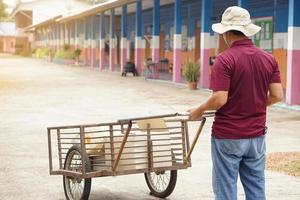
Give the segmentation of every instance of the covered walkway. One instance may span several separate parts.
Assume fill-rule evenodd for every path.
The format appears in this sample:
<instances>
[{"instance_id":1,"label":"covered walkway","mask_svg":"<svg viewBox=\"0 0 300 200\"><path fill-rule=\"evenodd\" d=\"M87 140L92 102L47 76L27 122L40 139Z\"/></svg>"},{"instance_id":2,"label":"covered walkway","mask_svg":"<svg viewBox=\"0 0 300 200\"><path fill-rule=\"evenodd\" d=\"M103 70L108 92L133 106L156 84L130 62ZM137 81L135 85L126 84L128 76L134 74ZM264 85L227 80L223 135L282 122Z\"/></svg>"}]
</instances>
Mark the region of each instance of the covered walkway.
<instances>
[{"instance_id":1,"label":"covered walkway","mask_svg":"<svg viewBox=\"0 0 300 200\"><path fill-rule=\"evenodd\" d=\"M261 48L273 54L279 63L283 84L286 91L286 103L291 104L299 104L300 98L300 80L299 53L300 17L296 10L300 6L297 0L229 0L223 1L217 0L123 0L113 0L97 5L70 15L53 18L45 22L27 27L35 34L36 48L47 45L53 49L60 49L66 43L70 44L73 49L80 48L84 51L80 60L85 65L100 69L117 70L122 70L127 61L134 62L138 73L142 74L145 59L151 58L153 62L160 63L161 78L176 82L183 82L182 69L187 60L200 63L201 69L199 84L201 88L208 88L213 57L226 49L223 39L211 31L211 24L220 21L222 13L227 6L239 5L249 10L255 23L262 27L262 31L253 38L254 43Z\"/></svg>"}]
</instances>

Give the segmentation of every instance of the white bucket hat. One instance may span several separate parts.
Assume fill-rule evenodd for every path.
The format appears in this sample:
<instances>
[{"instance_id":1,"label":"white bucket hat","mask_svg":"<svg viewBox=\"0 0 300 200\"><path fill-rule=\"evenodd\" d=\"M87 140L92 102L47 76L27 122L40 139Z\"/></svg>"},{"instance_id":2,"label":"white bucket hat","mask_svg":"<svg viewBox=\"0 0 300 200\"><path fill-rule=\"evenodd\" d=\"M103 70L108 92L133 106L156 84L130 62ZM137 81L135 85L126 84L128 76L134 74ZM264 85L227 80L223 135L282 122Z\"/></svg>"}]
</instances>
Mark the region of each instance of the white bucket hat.
<instances>
[{"instance_id":1,"label":"white bucket hat","mask_svg":"<svg viewBox=\"0 0 300 200\"><path fill-rule=\"evenodd\" d=\"M228 7L224 12L222 16L222 20L221 23L217 23L212 25L212 30L217 33L222 34L228 31L232 30L236 30L242 32L246 36L252 36L259 32L262 28L252 23L251 21L249 12L247 10L237 6L231 6L233 7Z\"/></svg>"}]
</instances>

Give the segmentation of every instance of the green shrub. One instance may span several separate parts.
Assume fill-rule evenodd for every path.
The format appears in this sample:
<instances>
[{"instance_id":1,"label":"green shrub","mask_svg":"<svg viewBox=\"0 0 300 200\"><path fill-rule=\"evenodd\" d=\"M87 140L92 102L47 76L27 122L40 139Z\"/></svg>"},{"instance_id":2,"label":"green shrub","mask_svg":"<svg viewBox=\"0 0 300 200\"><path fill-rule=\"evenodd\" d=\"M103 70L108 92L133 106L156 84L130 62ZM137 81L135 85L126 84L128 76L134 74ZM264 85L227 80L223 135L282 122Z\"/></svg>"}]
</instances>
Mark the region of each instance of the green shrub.
<instances>
[{"instance_id":1,"label":"green shrub","mask_svg":"<svg viewBox=\"0 0 300 200\"><path fill-rule=\"evenodd\" d=\"M43 58L47 56L49 52L49 49L46 47L42 48L38 48L35 52L36 59L37 58Z\"/></svg>"},{"instance_id":2,"label":"green shrub","mask_svg":"<svg viewBox=\"0 0 300 200\"><path fill-rule=\"evenodd\" d=\"M198 63L194 63L190 61L187 61L187 62L184 67L183 72L183 73L185 77L188 82L198 82L200 73L200 67Z\"/></svg>"},{"instance_id":3,"label":"green shrub","mask_svg":"<svg viewBox=\"0 0 300 200\"><path fill-rule=\"evenodd\" d=\"M66 51L62 50L64 51L57 51L55 54L55 58L62 59L73 59L75 58L74 53L69 51Z\"/></svg>"},{"instance_id":4,"label":"green shrub","mask_svg":"<svg viewBox=\"0 0 300 200\"><path fill-rule=\"evenodd\" d=\"M77 61L78 61L82 51L82 50L78 48L74 50L74 56Z\"/></svg>"}]
</instances>

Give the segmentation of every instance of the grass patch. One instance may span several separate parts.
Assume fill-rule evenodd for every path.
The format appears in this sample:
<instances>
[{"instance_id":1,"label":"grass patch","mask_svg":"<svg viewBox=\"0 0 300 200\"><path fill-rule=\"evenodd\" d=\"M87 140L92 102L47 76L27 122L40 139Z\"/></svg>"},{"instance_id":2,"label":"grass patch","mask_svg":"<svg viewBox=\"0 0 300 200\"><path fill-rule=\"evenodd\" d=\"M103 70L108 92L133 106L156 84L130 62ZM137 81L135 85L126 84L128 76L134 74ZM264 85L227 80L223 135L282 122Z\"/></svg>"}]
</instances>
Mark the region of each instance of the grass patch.
<instances>
[{"instance_id":1,"label":"grass patch","mask_svg":"<svg viewBox=\"0 0 300 200\"><path fill-rule=\"evenodd\" d=\"M283 173L294 176L300 178L300 152L278 152L276 153L272 153L267 156L267 165L266 167L268 170L275 171Z\"/></svg>"}]
</instances>

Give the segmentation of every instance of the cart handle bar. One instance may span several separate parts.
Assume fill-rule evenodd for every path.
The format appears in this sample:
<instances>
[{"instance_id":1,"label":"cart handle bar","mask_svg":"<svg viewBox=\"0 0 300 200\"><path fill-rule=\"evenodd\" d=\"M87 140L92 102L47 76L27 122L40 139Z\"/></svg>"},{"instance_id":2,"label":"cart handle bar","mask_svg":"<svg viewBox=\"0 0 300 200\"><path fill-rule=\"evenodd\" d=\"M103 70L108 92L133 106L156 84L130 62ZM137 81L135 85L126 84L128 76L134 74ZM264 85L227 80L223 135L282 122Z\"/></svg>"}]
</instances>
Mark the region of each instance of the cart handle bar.
<instances>
[{"instance_id":1,"label":"cart handle bar","mask_svg":"<svg viewBox=\"0 0 300 200\"><path fill-rule=\"evenodd\" d=\"M189 150L185 159L184 158L184 163L189 162L190 160L191 155L198 140L204 126L206 121L206 117L203 117L201 122L200 126L199 126L193 141L191 146Z\"/></svg>"},{"instance_id":2,"label":"cart handle bar","mask_svg":"<svg viewBox=\"0 0 300 200\"><path fill-rule=\"evenodd\" d=\"M175 117L181 116L183 117L187 117L190 115L186 113L182 114L183 113L175 113L173 114L159 115L143 117L138 118L134 118L124 119L118 120L118 123L127 123L133 121L144 120L158 118ZM213 117L215 115L215 111L211 111L209 112L205 112L201 118L199 119L203 119L205 117Z\"/></svg>"}]
</instances>

